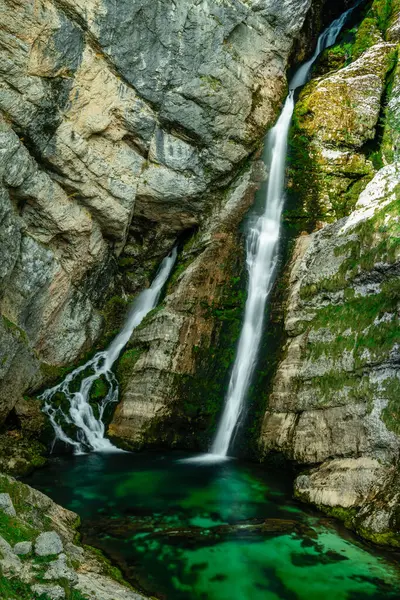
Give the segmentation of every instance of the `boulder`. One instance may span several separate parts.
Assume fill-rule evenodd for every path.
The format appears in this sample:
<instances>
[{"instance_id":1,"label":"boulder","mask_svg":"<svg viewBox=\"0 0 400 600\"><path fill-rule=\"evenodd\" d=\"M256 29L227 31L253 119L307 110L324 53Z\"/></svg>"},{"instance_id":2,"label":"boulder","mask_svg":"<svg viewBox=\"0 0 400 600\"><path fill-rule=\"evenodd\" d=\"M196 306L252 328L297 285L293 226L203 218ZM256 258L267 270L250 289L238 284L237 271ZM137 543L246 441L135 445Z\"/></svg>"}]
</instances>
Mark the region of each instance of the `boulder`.
<instances>
[{"instance_id":1,"label":"boulder","mask_svg":"<svg viewBox=\"0 0 400 600\"><path fill-rule=\"evenodd\" d=\"M18 542L14 547L14 553L17 555L22 555L22 556L30 554L32 551L33 546L32 542L28 541Z\"/></svg>"},{"instance_id":2,"label":"boulder","mask_svg":"<svg viewBox=\"0 0 400 600\"><path fill-rule=\"evenodd\" d=\"M63 544L59 535L54 531L47 532L41 533L38 537L35 542L35 551L36 555L41 556L45 556L59 554L63 551Z\"/></svg>"}]
</instances>

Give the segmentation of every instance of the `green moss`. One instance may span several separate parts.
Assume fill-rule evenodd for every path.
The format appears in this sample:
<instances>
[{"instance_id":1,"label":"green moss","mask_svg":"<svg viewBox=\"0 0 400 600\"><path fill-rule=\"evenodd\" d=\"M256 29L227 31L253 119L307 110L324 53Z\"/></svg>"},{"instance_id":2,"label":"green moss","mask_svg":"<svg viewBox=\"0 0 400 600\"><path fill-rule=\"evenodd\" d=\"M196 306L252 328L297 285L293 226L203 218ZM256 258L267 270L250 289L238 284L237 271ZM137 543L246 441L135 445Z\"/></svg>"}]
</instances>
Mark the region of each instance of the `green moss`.
<instances>
[{"instance_id":1,"label":"green moss","mask_svg":"<svg viewBox=\"0 0 400 600\"><path fill-rule=\"evenodd\" d=\"M120 384L122 389L125 387L132 373L134 366L142 353L142 350L138 348L132 348L125 351L121 356L118 363L116 372L118 380Z\"/></svg>"},{"instance_id":2,"label":"green moss","mask_svg":"<svg viewBox=\"0 0 400 600\"><path fill-rule=\"evenodd\" d=\"M386 408L382 411L381 418L386 425L388 429L400 436L400 379L394 376L393 378L387 379L381 383L381 394L388 402Z\"/></svg>"},{"instance_id":3,"label":"green moss","mask_svg":"<svg viewBox=\"0 0 400 600\"><path fill-rule=\"evenodd\" d=\"M203 85L214 92L218 92L221 88L222 84L221 80L215 77L208 75L201 75L200 79Z\"/></svg>"},{"instance_id":4,"label":"green moss","mask_svg":"<svg viewBox=\"0 0 400 600\"><path fill-rule=\"evenodd\" d=\"M17 543L28 540L34 540L40 532L17 517L12 517L7 515L1 511L0 514L0 534L7 542L13 546Z\"/></svg>"},{"instance_id":5,"label":"green moss","mask_svg":"<svg viewBox=\"0 0 400 600\"><path fill-rule=\"evenodd\" d=\"M354 522L355 516L356 518L358 512L356 508L332 507L327 506L323 505L318 505L317 507L320 511L325 513L332 517L337 519L343 522L348 528L352 528Z\"/></svg>"},{"instance_id":6,"label":"green moss","mask_svg":"<svg viewBox=\"0 0 400 600\"><path fill-rule=\"evenodd\" d=\"M7 578L2 575L0 570L0 596L1 600L49 600L49 596L46 594L41 594L39 595L33 591L32 586L23 582L16 577ZM60 585L64 588L66 600L88 600L88 597L83 595L79 590L72 589L66 580L60 580L52 583ZM46 580L43 580L43 583L51 583Z\"/></svg>"},{"instance_id":7,"label":"green moss","mask_svg":"<svg viewBox=\"0 0 400 600\"><path fill-rule=\"evenodd\" d=\"M17 481L0 474L0 493L8 493L10 496L17 513L24 512L31 507L28 501L29 497L29 488L25 486Z\"/></svg>"},{"instance_id":8,"label":"green moss","mask_svg":"<svg viewBox=\"0 0 400 600\"><path fill-rule=\"evenodd\" d=\"M126 256L118 259L118 266L123 269L129 268L134 266L137 261L137 259L133 257Z\"/></svg>"},{"instance_id":9,"label":"green moss","mask_svg":"<svg viewBox=\"0 0 400 600\"><path fill-rule=\"evenodd\" d=\"M358 224L352 231L353 239L336 249L336 255L342 255L346 256L337 273L329 278L324 278L311 285L303 286L300 292L301 297L305 300L313 296L318 292L327 291L333 292L348 288L357 277L360 271L370 271L377 263L394 264L398 260L400 248L400 236L397 218L400 213L400 184L395 191L395 200L375 212L374 216ZM390 285L386 285L387 294L392 296L392 290L399 292L398 278L394 278Z\"/></svg>"},{"instance_id":10,"label":"green moss","mask_svg":"<svg viewBox=\"0 0 400 600\"><path fill-rule=\"evenodd\" d=\"M146 435L146 441L155 440L160 444L166 443L170 446L180 446L203 450L207 448L217 424L219 414L222 408L236 351L236 346L240 333L245 298L244 283L239 275L242 265L242 253L240 249L232 264L222 266L226 272L232 272L232 277L224 287L224 293L219 302L201 304L202 318L212 321L213 338L206 337L192 350L195 357L195 373L191 375L174 375L172 398L177 398L169 416L165 415L159 420L155 419Z\"/></svg>"},{"instance_id":11,"label":"green moss","mask_svg":"<svg viewBox=\"0 0 400 600\"><path fill-rule=\"evenodd\" d=\"M3 600L48 600L48 597L44 595L40 595L40 596L33 592L31 586L27 584L16 578L7 578L2 575L0 569L0 598Z\"/></svg>"},{"instance_id":12,"label":"green moss","mask_svg":"<svg viewBox=\"0 0 400 600\"><path fill-rule=\"evenodd\" d=\"M91 389L90 394L90 399L94 401L104 399L108 392L108 386L106 381L102 377L95 380Z\"/></svg>"},{"instance_id":13,"label":"green moss","mask_svg":"<svg viewBox=\"0 0 400 600\"><path fill-rule=\"evenodd\" d=\"M3 315L2 314L3 325L23 342L27 345L29 345L29 339L27 334L24 329L23 329Z\"/></svg>"},{"instance_id":14,"label":"green moss","mask_svg":"<svg viewBox=\"0 0 400 600\"><path fill-rule=\"evenodd\" d=\"M379 533L373 532L363 527L357 527L356 531L361 537L374 543L381 546L386 546L394 548L400 548L400 535L390 531L383 533Z\"/></svg>"},{"instance_id":15,"label":"green moss","mask_svg":"<svg viewBox=\"0 0 400 600\"><path fill-rule=\"evenodd\" d=\"M133 301L133 297L123 298L119 296L112 296L103 307L101 312L104 319L105 324L102 337L99 344L102 348L120 331L124 323L129 306Z\"/></svg>"},{"instance_id":16,"label":"green moss","mask_svg":"<svg viewBox=\"0 0 400 600\"><path fill-rule=\"evenodd\" d=\"M106 557L101 550L84 544L83 548L87 551L94 555L97 560L101 563L102 569L104 575L123 585L129 589L133 589L130 584L126 582L119 568L114 566Z\"/></svg>"},{"instance_id":17,"label":"green moss","mask_svg":"<svg viewBox=\"0 0 400 600\"><path fill-rule=\"evenodd\" d=\"M378 18L373 14L364 20L358 29L354 43L351 50L351 56L352 60L356 60L358 58L368 49L381 38L381 32L378 25Z\"/></svg>"},{"instance_id":18,"label":"green moss","mask_svg":"<svg viewBox=\"0 0 400 600\"><path fill-rule=\"evenodd\" d=\"M320 106L317 111L314 105L314 92L318 82L313 80L304 89L295 108L294 116L290 137L290 182L293 190L301 200L303 215L310 231L318 221L330 222L349 215L353 209L361 192L379 169L386 163L394 160L394 148L396 144L393 138L393 132L397 131L399 124L397 114L388 113L386 107L393 75L393 68L397 61L396 50L387 57L387 75L386 90L383 97L381 118L374 140L366 142L363 147L357 150L358 154L354 151L355 139L350 133L357 130L358 122L351 123L353 113L350 96L346 101L344 89L339 85L337 92L341 97L342 104L349 103L347 118L351 120L343 127L334 121L335 111ZM322 57L318 72L323 74L348 65L369 48L382 40L390 21L390 17L393 13L393 3L389 0L376 0L364 10L364 18L358 27L354 27L343 35L340 43L326 51ZM332 166L322 158L318 138L319 127L328 127L330 135L328 146L336 146L343 149L347 147L353 152L353 159L349 162L345 160L332 171ZM330 115L326 125L321 122L321 114ZM354 120L359 121L360 116L354 115ZM332 95L336 87L332 85Z\"/></svg>"}]
</instances>

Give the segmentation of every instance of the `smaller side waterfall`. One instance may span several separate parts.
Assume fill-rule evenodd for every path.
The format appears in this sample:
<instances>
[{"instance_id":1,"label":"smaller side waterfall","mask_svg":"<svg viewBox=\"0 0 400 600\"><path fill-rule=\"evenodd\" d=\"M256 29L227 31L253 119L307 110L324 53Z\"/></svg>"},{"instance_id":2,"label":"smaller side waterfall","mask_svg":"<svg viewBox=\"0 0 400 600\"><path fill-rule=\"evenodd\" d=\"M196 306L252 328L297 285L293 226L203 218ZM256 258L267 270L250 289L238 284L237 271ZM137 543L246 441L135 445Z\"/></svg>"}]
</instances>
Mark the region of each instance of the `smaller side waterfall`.
<instances>
[{"instance_id":1,"label":"smaller side waterfall","mask_svg":"<svg viewBox=\"0 0 400 600\"><path fill-rule=\"evenodd\" d=\"M175 263L178 249L174 248L169 256L164 259L161 264L154 280L149 288L140 293L133 303L123 328L106 350L99 352L89 361L69 374L59 385L45 391L40 397L44 402L43 410L48 416L55 432L55 440L59 440L72 446L76 455L90 451L120 451L105 436L105 427L103 420L105 409L110 403L118 401L118 382L111 369L130 338L134 329L141 323L144 318L157 304L162 290L169 277ZM95 381L103 376L108 389L107 394L98 405L96 415L90 401L90 393ZM68 402L68 410L60 405L56 407L56 399L59 395Z\"/></svg>"},{"instance_id":2,"label":"smaller side waterfall","mask_svg":"<svg viewBox=\"0 0 400 600\"><path fill-rule=\"evenodd\" d=\"M247 265L249 276L248 293L243 324L224 409L217 433L211 449L212 456L226 457L235 431L242 413L247 392L249 388L256 363L263 331L263 325L266 302L274 282L278 262L281 220L285 197L285 172L289 132L295 104L295 90L307 82L312 66L322 51L334 44L347 18L354 8L353 7L336 20L320 35L315 52L311 59L301 66L294 76L289 86L289 94L281 114L276 124L267 137L266 148L270 157L268 166L269 176L264 212L250 228L247 237Z\"/></svg>"}]
</instances>

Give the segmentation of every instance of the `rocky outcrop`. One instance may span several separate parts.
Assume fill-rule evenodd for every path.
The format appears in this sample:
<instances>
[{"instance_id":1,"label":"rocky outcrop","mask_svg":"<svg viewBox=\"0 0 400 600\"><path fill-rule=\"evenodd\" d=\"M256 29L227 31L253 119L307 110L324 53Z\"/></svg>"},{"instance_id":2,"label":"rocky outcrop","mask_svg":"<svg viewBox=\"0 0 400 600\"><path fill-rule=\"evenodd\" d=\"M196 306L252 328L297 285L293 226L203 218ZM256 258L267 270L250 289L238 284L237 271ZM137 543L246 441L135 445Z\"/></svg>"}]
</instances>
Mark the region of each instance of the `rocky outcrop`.
<instances>
[{"instance_id":1,"label":"rocky outcrop","mask_svg":"<svg viewBox=\"0 0 400 600\"><path fill-rule=\"evenodd\" d=\"M397 140L398 127L392 127L398 119L397 105L400 83L398 65L386 61L396 49L392 21L387 28L390 43L374 37L371 45L349 66L314 81L303 92L297 116L307 133L310 152L307 158L318 183L330 173L329 183L313 189L321 215L332 219L341 211L347 216L329 225L320 223L318 231L298 239L288 274L290 285L285 317L285 326L288 338L283 357L278 367L263 424L259 445L264 456L276 450L298 464L314 467L296 479L295 492L298 497L342 518L346 524L375 542L400 546L398 466L400 446L399 408L400 386L400 229L399 225L400 175ZM356 180L361 187L354 208L345 203L342 191L352 177L350 165L361 160L367 165L369 148L367 140L374 138L374 159L368 166L370 173ZM389 84L385 93L384 82L389 66ZM378 102L386 94L381 109ZM325 111L326 106L335 107L333 111ZM345 182L343 187L336 185L335 181ZM378 125L379 114L385 122ZM369 82L367 86L357 84L362 81ZM356 99L349 104L349 94ZM303 112L306 104L310 112Z\"/></svg>"},{"instance_id":2,"label":"rocky outcrop","mask_svg":"<svg viewBox=\"0 0 400 600\"><path fill-rule=\"evenodd\" d=\"M297 105L292 138L293 153L291 163L294 181L294 188L303 198L305 214L314 214L314 220L336 220L352 211L360 192L374 175L377 156L374 151L374 141L379 134L378 129L388 76L396 59L397 45L380 40L346 67L322 77L314 79L304 90ZM300 164L303 168L302 178L295 176Z\"/></svg>"},{"instance_id":3,"label":"rocky outcrop","mask_svg":"<svg viewBox=\"0 0 400 600\"><path fill-rule=\"evenodd\" d=\"M132 294L147 284L159 259L168 252L181 232L198 227L212 212L215 203L223 206L224 192L275 117L286 86L285 72L294 39L300 30L312 0L292 0L283 4L272 0L192 2L185 1L126 2L66 0L5 0L0 8L1 29L0 146L1 151L0 200L1 291L0 296L0 423L5 419L26 390L35 390L62 372L51 367L71 364L93 347L102 330L101 304L113 291Z\"/></svg>"},{"instance_id":4,"label":"rocky outcrop","mask_svg":"<svg viewBox=\"0 0 400 600\"><path fill-rule=\"evenodd\" d=\"M134 331L128 349L121 359L121 367L127 361L127 373L119 373L122 384L121 399L109 429L110 436L129 448L153 444L161 444L206 447L221 404L222 387L229 370L229 363L232 359L242 311L242 296L238 294L238 283L243 261L243 251L239 230L239 225L252 200L256 183L257 162L254 167L242 175L225 197L222 203L215 202L212 212L204 222L200 230L184 247L180 257L181 264L171 282L163 303L148 316L140 327Z\"/></svg>"},{"instance_id":5,"label":"rocky outcrop","mask_svg":"<svg viewBox=\"0 0 400 600\"><path fill-rule=\"evenodd\" d=\"M78 598L84 600L110 600L120 598L131 600L145 600L144 596L135 592L131 587L124 583L118 570L110 565L99 551L95 551L87 546L83 547L76 541L79 519L76 514L59 506L42 493L5 475L0 475L0 573L0 592L2 598L17 598L21 600L33 600L45 597L51 600L62 600L66 598Z\"/></svg>"}]
</instances>

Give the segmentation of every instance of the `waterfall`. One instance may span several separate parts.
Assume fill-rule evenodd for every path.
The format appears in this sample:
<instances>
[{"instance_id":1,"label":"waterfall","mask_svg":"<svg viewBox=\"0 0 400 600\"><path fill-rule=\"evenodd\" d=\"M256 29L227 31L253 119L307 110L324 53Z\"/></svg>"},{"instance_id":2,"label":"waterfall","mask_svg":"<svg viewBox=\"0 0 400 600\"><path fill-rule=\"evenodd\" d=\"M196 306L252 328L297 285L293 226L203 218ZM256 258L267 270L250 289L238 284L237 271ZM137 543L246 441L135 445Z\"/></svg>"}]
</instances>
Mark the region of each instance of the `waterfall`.
<instances>
[{"instance_id":1,"label":"waterfall","mask_svg":"<svg viewBox=\"0 0 400 600\"><path fill-rule=\"evenodd\" d=\"M298 69L289 85L289 93L282 112L275 126L268 135L266 141L269 177L264 212L249 229L247 237L248 294L245 309L244 319L222 417L211 450L212 455L227 456L232 439L243 411L244 404L256 363L262 335L266 302L274 282L278 261L281 223L281 219L285 198L285 172L289 132L295 104L295 90L304 85L308 80L312 66L322 51L334 44L348 16L355 9L353 7L332 23L319 37L317 47L312 58Z\"/></svg>"},{"instance_id":2,"label":"waterfall","mask_svg":"<svg viewBox=\"0 0 400 600\"><path fill-rule=\"evenodd\" d=\"M118 382L111 369L130 338L134 329L141 323L144 318L157 304L162 290L169 277L177 257L177 251L175 247L170 254L162 262L154 280L149 288L141 292L133 303L121 332L115 337L106 350L99 352L89 361L73 371L58 385L45 391L40 397L44 402L43 412L47 414L55 432L55 441L59 440L73 447L76 454L81 454L90 451L120 451L105 436L105 426L103 420L105 409L110 403L118 401ZM96 415L90 402L90 393L94 384L103 375L108 389L106 396L98 403ZM68 410L60 406L55 406L55 397L59 393L68 402ZM68 432L71 428L74 432L75 438ZM75 389L79 384L79 390Z\"/></svg>"}]
</instances>

